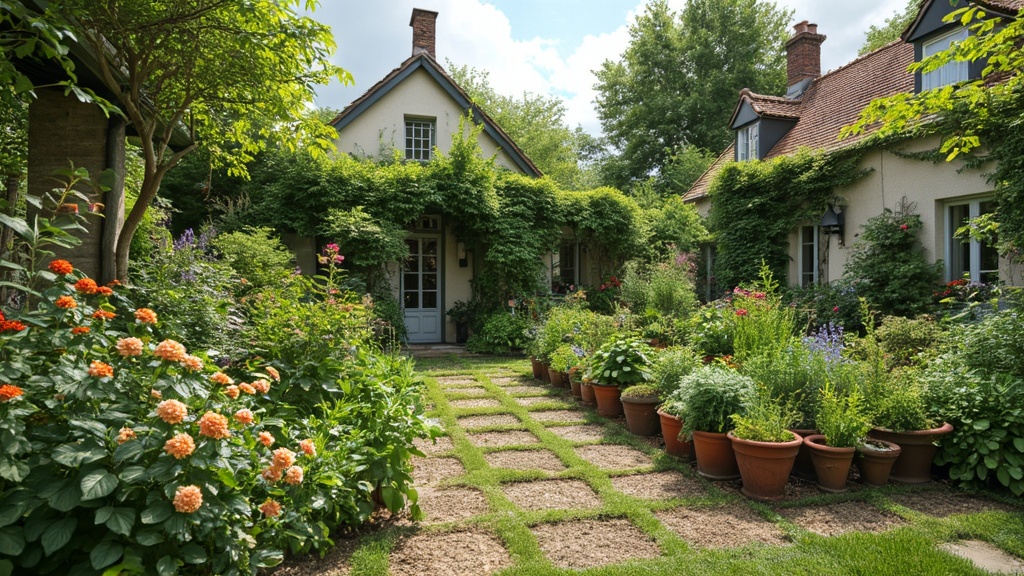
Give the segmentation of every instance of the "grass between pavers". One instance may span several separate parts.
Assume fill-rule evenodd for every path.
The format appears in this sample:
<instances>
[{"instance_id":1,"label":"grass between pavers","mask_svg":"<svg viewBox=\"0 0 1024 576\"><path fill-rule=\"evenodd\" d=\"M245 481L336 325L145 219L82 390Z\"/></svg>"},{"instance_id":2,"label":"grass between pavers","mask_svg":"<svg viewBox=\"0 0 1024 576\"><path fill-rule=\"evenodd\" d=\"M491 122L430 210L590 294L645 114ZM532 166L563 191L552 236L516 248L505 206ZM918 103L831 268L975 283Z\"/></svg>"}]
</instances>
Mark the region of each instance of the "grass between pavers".
<instances>
[{"instance_id":1,"label":"grass between pavers","mask_svg":"<svg viewBox=\"0 0 1024 576\"><path fill-rule=\"evenodd\" d=\"M548 428L561 423L535 421L530 413L576 405L567 392L539 405L525 406L490 380L491 376L529 376L529 363L523 359L452 358L420 360L417 367L428 383L427 394L435 409L429 415L439 421L455 447L444 455L459 458L466 470L464 475L444 481L443 485L475 488L483 494L492 511L461 521L427 526L390 528L365 536L349 561L353 575L387 575L390 551L403 535L468 528L488 531L502 540L514 564L496 574L503 576L538 576L575 574L615 576L689 574L949 574L986 575L969 561L938 550L937 543L969 538L984 540L1018 557L1024 557L1024 512L989 511L938 518L901 506L888 497L904 493L933 491L934 487L890 487L837 495L825 494L777 504L756 504L697 477L689 464L679 462L632 435L616 422L605 420L591 410L584 411L586 423L605 425L604 439L596 442L571 442L552 433ZM625 517L660 547L662 557L582 570L556 568L543 553L530 527L543 523ZM776 526L793 542L785 546L750 545L727 549L696 549L660 522L654 513L680 507L711 509L728 504L745 506ZM856 502L899 516L905 523L881 533L849 533L827 538L806 530L783 515L788 508ZM524 511L509 500L502 488L509 483L561 478L582 480L599 496L602 505L593 508ZM662 470L676 470L702 484L705 494L653 501L627 496L613 488L611 477ZM624 470L604 470L578 456L576 447L598 444L618 444L633 447L653 456L653 466ZM483 455L493 452L543 448L552 451L568 468L559 473L490 468ZM465 397L439 385L435 378L450 376L473 378L487 393L473 396L496 399L501 406L482 408L453 408L448 402ZM541 443L488 447L475 447L468 437L485 431L530 431ZM473 428L469 433L458 425L458 417L509 413L520 419L522 425Z\"/></svg>"}]
</instances>

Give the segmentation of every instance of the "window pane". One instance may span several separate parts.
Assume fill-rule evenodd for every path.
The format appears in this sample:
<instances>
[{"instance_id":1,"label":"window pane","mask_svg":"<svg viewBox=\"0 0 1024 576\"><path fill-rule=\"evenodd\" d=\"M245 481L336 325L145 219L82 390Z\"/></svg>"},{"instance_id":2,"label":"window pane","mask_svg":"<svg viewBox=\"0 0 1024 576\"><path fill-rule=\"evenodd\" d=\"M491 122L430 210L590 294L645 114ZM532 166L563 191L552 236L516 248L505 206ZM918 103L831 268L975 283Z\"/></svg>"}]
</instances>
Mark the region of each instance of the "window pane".
<instances>
[{"instance_id":1,"label":"window pane","mask_svg":"<svg viewBox=\"0 0 1024 576\"><path fill-rule=\"evenodd\" d=\"M418 290L420 286L419 281L420 276L414 273L412 274L405 274L403 279L404 283L404 289L412 291L413 290Z\"/></svg>"},{"instance_id":2,"label":"window pane","mask_svg":"<svg viewBox=\"0 0 1024 576\"><path fill-rule=\"evenodd\" d=\"M414 292L404 292L404 307L408 309L414 309L419 308L419 301L418 292L412 291Z\"/></svg>"},{"instance_id":3,"label":"window pane","mask_svg":"<svg viewBox=\"0 0 1024 576\"><path fill-rule=\"evenodd\" d=\"M424 256L422 264L422 270L426 272L436 272L438 268L437 265L437 256Z\"/></svg>"},{"instance_id":4,"label":"window pane","mask_svg":"<svg viewBox=\"0 0 1024 576\"><path fill-rule=\"evenodd\" d=\"M436 255L438 252L438 242L435 240L425 240L424 243L424 254L432 255Z\"/></svg>"},{"instance_id":5,"label":"window pane","mask_svg":"<svg viewBox=\"0 0 1024 576\"><path fill-rule=\"evenodd\" d=\"M423 309L432 309L437 308L437 292L428 292L424 291L422 297L423 295Z\"/></svg>"},{"instance_id":6,"label":"window pane","mask_svg":"<svg viewBox=\"0 0 1024 576\"><path fill-rule=\"evenodd\" d=\"M423 274L422 279L422 288L425 290L437 290L437 274Z\"/></svg>"}]
</instances>

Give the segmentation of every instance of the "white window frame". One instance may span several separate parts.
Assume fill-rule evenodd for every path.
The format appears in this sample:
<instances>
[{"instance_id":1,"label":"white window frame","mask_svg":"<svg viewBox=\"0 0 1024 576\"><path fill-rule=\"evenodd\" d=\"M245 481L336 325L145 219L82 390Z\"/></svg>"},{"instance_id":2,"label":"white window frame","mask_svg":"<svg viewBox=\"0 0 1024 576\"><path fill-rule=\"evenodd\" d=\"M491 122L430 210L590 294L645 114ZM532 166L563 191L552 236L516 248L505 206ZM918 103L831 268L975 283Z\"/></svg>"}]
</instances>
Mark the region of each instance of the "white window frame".
<instances>
[{"instance_id":1,"label":"white window frame","mask_svg":"<svg viewBox=\"0 0 1024 576\"><path fill-rule=\"evenodd\" d=\"M559 246L559 250L551 252L550 257L549 280L549 286L553 293L556 280L560 283L566 281L562 278L561 261L561 247L567 245L571 246L570 250L574 260L574 265L572 269L572 281L569 283L579 288L580 282L580 243L574 239L563 238Z\"/></svg>"},{"instance_id":2,"label":"white window frame","mask_svg":"<svg viewBox=\"0 0 1024 576\"><path fill-rule=\"evenodd\" d=\"M921 80L921 91L943 87L969 79L969 62L954 61L948 63L937 69L926 73L922 73ZM922 46L922 60L945 50L951 46L966 39L969 31L965 28L959 28L929 41L924 42Z\"/></svg>"},{"instance_id":3,"label":"white window frame","mask_svg":"<svg viewBox=\"0 0 1024 576\"><path fill-rule=\"evenodd\" d=\"M737 161L745 161L759 158L758 154L759 142L759 123L755 122L742 128L737 131Z\"/></svg>"},{"instance_id":4,"label":"white window frame","mask_svg":"<svg viewBox=\"0 0 1024 576\"><path fill-rule=\"evenodd\" d=\"M798 230L798 265L800 284L801 287L807 287L811 285L818 285L820 276L819 273L819 251L820 227L816 225L811 226L801 226ZM810 267L811 276L809 284L805 279L807 275L807 263L804 256L804 247L812 244L814 257ZM812 239L810 243L805 242L804 234L807 229L811 229Z\"/></svg>"},{"instance_id":5,"label":"white window frame","mask_svg":"<svg viewBox=\"0 0 1024 576\"><path fill-rule=\"evenodd\" d=\"M427 162L431 160L433 147L436 143L436 120L431 118L413 117L405 117L405 156L407 160Z\"/></svg>"},{"instance_id":6,"label":"white window frame","mask_svg":"<svg viewBox=\"0 0 1024 576\"><path fill-rule=\"evenodd\" d=\"M981 203L992 202L993 198L979 198L974 200L947 203L944 207L945 235L945 276L947 282L963 278L958 272L955 276L951 263L954 258L954 251L965 241L954 237L955 231L965 223L953 221L952 212L953 208L968 206L968 219L973 220L981 215ZM967 272L970 282L981 282L982 274L994 274L997 279L1000 270L981 270L982 243L972 237L967 242L969 243L969 253L970 263Z\"/></svg>"}]
</instances>

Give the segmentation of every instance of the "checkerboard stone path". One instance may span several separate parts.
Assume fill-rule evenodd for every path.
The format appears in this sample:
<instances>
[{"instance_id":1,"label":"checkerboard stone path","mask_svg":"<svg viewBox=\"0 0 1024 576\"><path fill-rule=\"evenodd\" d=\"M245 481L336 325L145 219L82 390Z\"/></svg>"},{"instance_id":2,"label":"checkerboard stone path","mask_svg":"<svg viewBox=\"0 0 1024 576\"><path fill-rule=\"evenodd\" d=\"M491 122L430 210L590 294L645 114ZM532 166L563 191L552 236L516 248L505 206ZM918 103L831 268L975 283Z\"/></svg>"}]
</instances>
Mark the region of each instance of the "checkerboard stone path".
<instances>
[{"instance_id":1,"label":"checkerboard stone path","mask_svg":"<svg viewBox=\"0 0 1024 576\"><path fill-rule=\"evenodd\" d=\"M424 517L419 522L403 517L389 554L390 575L472 576L494 574L517 563L498 527L509 512L520 514L533 540L527 562L575 570L660 558L684 550L726 549L745 546L791 546L792 528L828 537L853 531L879 532L907 523L905 517L862 500L828 505L801 504L800 500L818 493L810 487L787 491L788 500L770 513L738 496L734 486L713 484L698 477L690 466L666 456L649 441L635 440L625 432L623 420L604 420L563 391L530 379L528 362L522 361L522 373L490 376L481 370L453 371L427 380L436 416L443 416L444 435L432 440L417 440L414 445L424 454L413 458L413 476ZM932 510L928 497L910 494L895 502L898 507L934 517L981 509L992 503L977 499L936 499L946 503ZM331 562L331 570L313 568L307 573L286 564L280 575L312 573L347 574L353 546L344 545L321 562ZM644 526L618 511L623 501L638 503ZM597 545L603 538L613 541L614 547ZM480 484L478 475L496 470Z\"/></svg>"}]
</instances>

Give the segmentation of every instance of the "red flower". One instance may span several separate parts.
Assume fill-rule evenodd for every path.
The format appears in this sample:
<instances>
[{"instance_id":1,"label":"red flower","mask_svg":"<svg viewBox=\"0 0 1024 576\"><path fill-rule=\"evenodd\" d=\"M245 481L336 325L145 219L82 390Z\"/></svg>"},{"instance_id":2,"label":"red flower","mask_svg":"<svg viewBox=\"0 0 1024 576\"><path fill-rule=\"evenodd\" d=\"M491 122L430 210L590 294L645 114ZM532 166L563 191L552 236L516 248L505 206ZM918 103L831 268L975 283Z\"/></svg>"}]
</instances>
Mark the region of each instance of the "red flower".
<instances>
[{"instance_id":1,"label":"red flower","mask_svg":"<svg viewBox=\"0 0 1024 576\"><path fill-rule=\"evenodd\" d=\"M736 316L746 316L748 315L748 311L744 308L740 308L735 311Z\"/></svg>"},{"instance_id":2,"label":"red flower","mask_svg":"<svg viewBox=\"0 0 1024 576\"><path fill-rule=\"evenodd\" d=\"M900 228L903 232L904 231L908 230L908 225L906 224L901 224Z\"/></svg>"},{"instance_id":3,"label":"red flower","mask_svg":"<svg viewBox=\"0 0 1024 576\"><path fill-rule=\"evenodd\" d=\"M839 308L838 306L834 306L832 310L834 312L832 313L836 313L839 312Z\"/></svg>"},{"instance_id":4,"label":"red flower","mask_svg":"<svg viewBox=\"0 0 1024 576\"><path fill-rule=\"evenodd\" d=\"M9 384L0 385L0 402L6 402L12 399L23 395L23 390L17 386Z\"/></svg>"}]
</instances>

